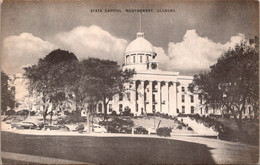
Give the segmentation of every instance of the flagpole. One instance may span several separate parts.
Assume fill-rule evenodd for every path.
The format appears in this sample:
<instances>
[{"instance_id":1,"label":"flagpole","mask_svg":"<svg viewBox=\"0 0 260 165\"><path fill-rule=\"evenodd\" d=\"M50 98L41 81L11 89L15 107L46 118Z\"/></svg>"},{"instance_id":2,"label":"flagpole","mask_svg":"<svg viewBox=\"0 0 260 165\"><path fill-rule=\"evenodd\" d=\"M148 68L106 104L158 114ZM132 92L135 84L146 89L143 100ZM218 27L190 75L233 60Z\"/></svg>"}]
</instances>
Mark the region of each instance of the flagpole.
<instances>
[{"instance_id":1,"label":"flagpole","mask_svg":"<svg viewBox=\"0 0 260 165\"><path fill-rule=\"evenodd\" d=\"M141 17L141 13L142 15L141 11L139 14L140 18L140 27L139 32L143 32L141 30L141 20L142 22Z\"/></svg>"}]
</instances>

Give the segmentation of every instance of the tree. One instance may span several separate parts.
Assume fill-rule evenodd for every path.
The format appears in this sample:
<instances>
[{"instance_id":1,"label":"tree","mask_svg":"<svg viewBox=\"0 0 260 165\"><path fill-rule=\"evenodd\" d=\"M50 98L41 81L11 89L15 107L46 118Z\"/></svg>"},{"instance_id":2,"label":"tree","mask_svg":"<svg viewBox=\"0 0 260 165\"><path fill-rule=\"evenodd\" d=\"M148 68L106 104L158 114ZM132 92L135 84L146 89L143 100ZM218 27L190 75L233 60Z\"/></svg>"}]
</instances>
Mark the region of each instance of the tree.
<instances>
[{"instance_id":1,"label":"tree","mask_svg":"<svg viewBox=\"0 0 260 165\"><path fill-rule=\"evenodd\" d=\"M130 81L130 80L136 72L133 70L122 70L118 64L114 61L97 59L98 58L88 58L90 59L83 60L80 64L80 78L78 81L78 86L77 91L80 96L81 100L85 99L84 103L85 102L89 102L90 107L96 107L97 102L103 102L104 110L104 120L107 116L107 106L110 100L114 95L125 92L124 84Z\"/></svg>"},{"instance_id":2,"label":"tree","mask_svg":"<svg viewBox=\"0 0 260 165\"><path fill-rule=\"evenodd\" d=\"M246 40L235 46L235 48L227 51L218 59L216 64L210 67L210 71L208 72L202 73L195 75L192 83L189 87L190 91L199 93L201 97L204 101L204 104L213 108L218 108L223 111L225 110L233 116L237 125L239 130L243 131L242 122L242 115L245 110L246 105L250 104L254 106L255 115L259 107L259 101L258 103L259 96L258 91L259 93L258 79L259 71L258 64L259 66L259 61L258 57L259 53L259 44L257 36L256 38L250 40Z\"/></svg>"},{"instance_id":3,"label":"tree","mask_svg":"<svg viewBox=\"0 0 260 165\"><path fill-rule=\"evenodd\" d=\"M2 71L1 72L1 114L5 114L5 112L6 112L8 108L13 109L15 105L14 87L12 87L10 86L8 81L10 80L8 75Z\"/></svg>"},{"instance_id":4,"label":"tree","mask_svg":"<svg viewBox=\"0 0 260 165\"><path fill-rule=\"evenodd\" d=\"M58 49L51 52L43 58L39 60L37 64L24 68L25 72L24 76L29 80L29 90L32 95L36 94L42 98L44 124L46 120L46 116L50 114L52 119L53 112L59 105L68 100L71 95L70 94L72 84L76 81L75 76L75 65L77 65L78 60L76 56L72 53L62 50ZM51 119L50 122L51 124Z\"/></svg>"}]
</instances>

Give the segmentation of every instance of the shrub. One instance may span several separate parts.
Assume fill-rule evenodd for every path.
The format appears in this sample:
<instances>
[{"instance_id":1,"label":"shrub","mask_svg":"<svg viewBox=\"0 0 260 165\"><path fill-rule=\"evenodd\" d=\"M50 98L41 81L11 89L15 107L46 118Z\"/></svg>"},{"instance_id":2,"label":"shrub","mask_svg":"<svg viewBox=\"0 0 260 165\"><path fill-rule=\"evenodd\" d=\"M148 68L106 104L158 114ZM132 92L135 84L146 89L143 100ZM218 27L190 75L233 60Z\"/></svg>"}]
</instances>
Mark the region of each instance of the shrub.
<instances>
[{"instance_id":1,"label":"shrub","mask_svg":"<svg viewBox=\"0 0 260 165\"><path fill-rule=\"evenodd\" d=\"M230 114L225 114L223 115L224 119L230 119Z\"/></svg>"},{"instance_id":2,"label":"shrub","mask_svg":"<svg viewBox=\"0 0 260 165\"><path fill-rule=\"evenodd\" d=\"M111 116L117 116L117 113L114 109L111 113Z\"/></svg>"},{"instance_id":3,"label":"shrub","mask_svg":"<svg viewBox=\"0 0 260 165\"><path fill-rule=\"evenodd\" d=\"M31 111L30 114L32 116L33 116L37 113L35 111Z\"/></svg>"},{"instance_id":4,"label":"shrub","mask_svg":"<svg viewBox=\"0 0 260 165\"><path fill-rule=\"evenodd\" d=\"M179 124L177 127L177 129L181 130L182 129L182 125Z\"/></svg>"},{"instance_id":5,"label":"shrub","mask_svg":"<svg viewBox=\"0 0 260 165\"><path fill-rule=\"evenodd\" d=\"M108 121L103 121L99 122L99 124L105 126L107 129L108 127L108 132L115 133L119 133L122 129L123 131L125 127L132 127L134 125L132 120L128 118L126 119L124 119L119 117L110 118L113 120Z\"/></svg>"},{"instance_id":6,"label":"shrub","mask_svg":"<svg viewBox=\"0 0 260 165\"><path fill-rule=\"evenodd\" d=\"M189 127L186 129L192 131L194 130L190 127Z\"/></svg>"},{"instance_id":7,"label":"shrub","mask_svg":"<svg viewBox=\"0 0 260 165\"><path fill-rule=\"evenodd\" d=\"M79 124L75 129L76 131L83 132L84 128L84 125L83 124Z\"/></svg>"},{"instance_id":8,"label":"shrub","mask_svg":"<svg viewBox=\"0 0 260 165\"><path fill-rule=\"evenodd\" d=\"M77 123L86 122L86 117L82 117L77 115L69 115L71 116L66 116L65 118L63 117L58 119L57 124L73 124Z\"/></svg>"},{"instance_id":9,"label":"shrub","mask_svg":"<svg viewBox=\"0 0 260 165\"><path fill-rule=\"evenodd\" d=\"M6 111L6 113L7 116L14 115L17 113L13 110L10 110Z\"/></svg>"},{"instance_id":10,"label":"shrub","mask_svg":"<svg viewBox=\"0 0 260 165\"><path fill-rule=\"evenodd\" d=\"M27 116L29 114L29 110L23 110L16 112L16 115Z\"/></svg>"},{"instance_id":11,"label":"shrub","mask_svg":"<svg viewBox=\"0 0 260 165\"><path fill-rule=\"evenodd\" d=\"M160 128L159 128L155 131L157 131L157 135L167 137L169 137L172 130L171 129L171 128L166 127L162 127Z\"/></svg>"}]
</instances>

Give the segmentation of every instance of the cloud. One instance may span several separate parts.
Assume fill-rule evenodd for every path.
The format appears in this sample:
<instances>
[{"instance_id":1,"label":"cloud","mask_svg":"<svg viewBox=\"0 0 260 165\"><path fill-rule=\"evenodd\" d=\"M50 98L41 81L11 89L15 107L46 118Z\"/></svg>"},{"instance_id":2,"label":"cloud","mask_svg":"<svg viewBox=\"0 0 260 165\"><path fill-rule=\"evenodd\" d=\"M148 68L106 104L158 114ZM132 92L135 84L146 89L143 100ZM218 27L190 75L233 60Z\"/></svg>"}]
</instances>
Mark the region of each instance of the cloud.
<instances>
[{"instance_id":1,"label":"cloud","mask_svg":"<svg viewBox=\"0 0 260 165\"><path fill-rule=\"evenodd\" d=\"M88 27L79 26L67 32L62 32L55 35L48 41L45 41L28 33L23 33L18 36L10 36L4 39L3 46L2 66L5 72L10 74L21 73L22 67L27 65L36 64L39 58L43 57L53 50L59 48L73 52L80 59L91 57L95 57L105 59L115 60L122 64L124 60L124 52L128 42L124 39L119 38L112 35L110 33L95 25L92 26ZM160 47L153 47L157 53L156 58L159 62L161 70L181 71L183 73L193 73L208 69L210 65L214 64L220 55L230 47L234 47L236 43L238 43L246 37L240 33L238 35L231 37L229 41L223 44L214 42L206 37L202 37L197 34L195 30L188 30L184 36L182 41L177 43L171 42L168 45L168 53L166 53L164 49Z\"/></svg>"},{"instance_id":2,"label":"cloud","mask_svg":"<svg viewBox=\"0 0 260 165\"><path fill-rule=\"evenodd\" d=\"M23 67L28 65L35 64L37 63L38 59L43 57L46 55L55 48L55 46L49 42L36 37L29 33L22 33L18 36L10 36L4 39L3 43L2 58L2 68L6 73L10 74L21 73Z\"/></svg>"},{"instance_id":3,"label":"cloud","mask_svg":"<svg viewBox=\"0 0 260 165\"><path fill-rule=\"evenodd\" d=\"M108 32L97 26L93 25L89 27L82 27L84 26L77 27L67 32L62 32L55 35L51 37L49 41L45 41L28 33L23 33L18 36L10 36L4 39L3 44L2 68L7 74L21 73L24 66L32 65L37 63L38 59L44 57L53 50L59 48L72 52L80 59L91 57L98 57L96 58L115 60L122 64L124 60L124 52L127 45L127 41L113 36Z\"/></svg>"},{"instance_id":4,"label":"cloud","mask_svg":"<svg viewBox=\"0 0 260 165\"><path fill-rule=\"evenodd\" d=\"M162 70L170 70L170 63L169 56L167 55L162 47L154 47L155 52L157 53L156 60L158 60L159 64L159 68Z\"/></svg>"},{"instance_id":5,"label":"cloud","mask_svg":"<svg viewBox=\"0 0 260 165\"><path fill-rule=\"evenodd\" d=\"M240 33L236 36L231 37L229 41L225 44L217 43L211 40L206 37L201 37L197 34L195 30L188 30L184 36L182 41L177 43L171 42L168 45L168 55L166 55L162 48L157 48L158 60L167 66L163 66L169 70L185 72L196 72L208 69L211 65L215 63L222 53L227 50L231 47L234 47L238 43L246 37Z\"/></svg>"},{"instance_id":6,"label":"cloud","mask_svg":"<svg viewBox=\"0 0 260 165\"><path fill-rule=\"evenodd\" d=\"M76 54L79 59L83 59L89 57L98 57L96 58L115 60L119 62L120 63L122 63L124 58L124 52L127 45L127 41L123 39L121 39L111 35L110 33L95 25L91 25L93 26L87 27L80 26L75 28L68 32L65 32L59 33L55 36L54 40L55 44L59 46L62 49L68 50Z\"/></svg>"}]
</instances>

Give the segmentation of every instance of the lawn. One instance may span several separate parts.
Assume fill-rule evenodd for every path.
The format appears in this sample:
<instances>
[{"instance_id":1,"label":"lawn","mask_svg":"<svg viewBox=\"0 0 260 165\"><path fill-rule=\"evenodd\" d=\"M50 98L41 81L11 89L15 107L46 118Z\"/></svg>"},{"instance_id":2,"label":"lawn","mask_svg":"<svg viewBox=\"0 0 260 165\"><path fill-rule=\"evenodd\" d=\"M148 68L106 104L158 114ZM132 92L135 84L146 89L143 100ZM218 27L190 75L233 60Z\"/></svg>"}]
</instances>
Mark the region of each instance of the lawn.
<instances>
[{"instance_id":1,"label":"lawn","mask_svg":"<svg viewBox=\"0 0 260 165\"><path fill-rule=\"evenodd\" d=\"M206 145L169 139L155 138L112 137L68 136L47 136L25 135L18 134L7 132L2 132L2 151L8 152L19 153L34 155L79 161L97 164L152 164L169 164L173 163L184 164L182 163L210 164L214 163L210 153L210 149Z\"/></svg>"},{"instance_id":2,"label":"lawn","mask_svg":"<svg viewBox=\"0 0 260 165\"><path fill-rule=\"evenodd\" d=\"M259 144L259 123L257 122L252 121L248 120L243 120L243 132L239 131L236 123L234 119L216 119L219 121L224 124L224 126L232 130L230 134L227 134L227 139L225 140L233 140L247 143L257 145Z\"/></svg>"},{"instance_id":3,"label":"lawn","mask_svg":"<svg viewBox=\"0 0 260 165\"><path fill-rule=\"evenodd\" d=\"M257 122L255 122L247 120L245 121L243 121L243 130L246 131L250 134L252 134L252 132L256 131L255 129L257 128L258 130L258 127L259 123ZM221 119L216 119L221 122L227 127L235 131L238 131L238 128L236 123L234 119L225 119L219 118Z\"/></svg>"}]
</instances>

